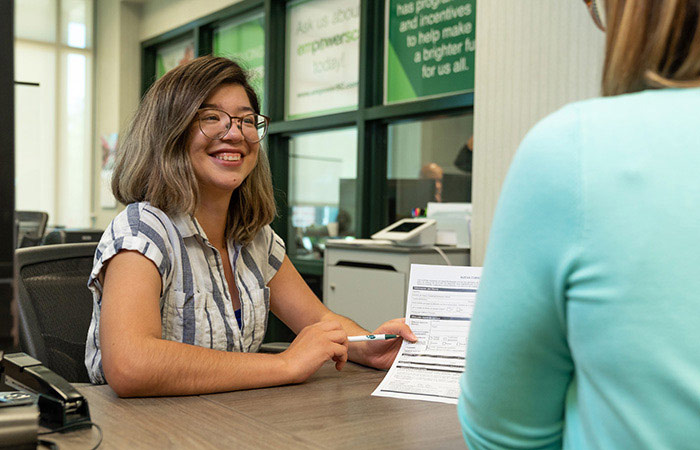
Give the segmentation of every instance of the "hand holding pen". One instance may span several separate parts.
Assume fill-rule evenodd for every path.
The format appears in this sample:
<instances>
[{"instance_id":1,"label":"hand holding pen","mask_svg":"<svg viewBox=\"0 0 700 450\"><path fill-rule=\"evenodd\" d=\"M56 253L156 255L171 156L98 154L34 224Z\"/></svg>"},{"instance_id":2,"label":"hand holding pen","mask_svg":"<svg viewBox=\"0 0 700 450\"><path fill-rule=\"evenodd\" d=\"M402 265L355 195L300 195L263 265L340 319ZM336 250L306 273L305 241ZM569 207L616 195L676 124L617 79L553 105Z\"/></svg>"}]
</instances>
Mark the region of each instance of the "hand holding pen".
<instances>
[{"instance_id":1,"label":"hand holding pen","mask_svg":"<svg viewBox=\"0 0 700 450\"><path fill-rule=\"evenodd\" d=\"M417 338L402 318L388 321L379 326L370 334L358 336L348 336L348 342L351 343L350 350L353 355L353 361L372 367L380 369L388 369L393 362L404 339L410 342L416 342Z\"/></svg>"}]
</instances>

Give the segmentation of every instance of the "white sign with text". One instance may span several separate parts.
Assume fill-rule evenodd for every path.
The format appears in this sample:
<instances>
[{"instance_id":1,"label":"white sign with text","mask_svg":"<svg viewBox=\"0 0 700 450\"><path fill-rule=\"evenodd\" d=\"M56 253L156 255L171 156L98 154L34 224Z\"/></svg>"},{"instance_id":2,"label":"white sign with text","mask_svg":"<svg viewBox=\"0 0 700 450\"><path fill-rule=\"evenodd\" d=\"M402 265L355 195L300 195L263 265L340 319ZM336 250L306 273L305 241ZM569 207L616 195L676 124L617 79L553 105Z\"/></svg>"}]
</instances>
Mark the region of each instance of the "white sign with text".
<instances>
[{"instance_id":1,"label":"white sign with text","mask_svg":"<svg viewBox=\"0 0 700 450\"><path fill-rule=\"evenodd\" d=\"M359 52L359 28L360 0L312 0L293 4L288 7L287 36L287 120L354 109L358 102Z\"/></svg>"}]
</instances>

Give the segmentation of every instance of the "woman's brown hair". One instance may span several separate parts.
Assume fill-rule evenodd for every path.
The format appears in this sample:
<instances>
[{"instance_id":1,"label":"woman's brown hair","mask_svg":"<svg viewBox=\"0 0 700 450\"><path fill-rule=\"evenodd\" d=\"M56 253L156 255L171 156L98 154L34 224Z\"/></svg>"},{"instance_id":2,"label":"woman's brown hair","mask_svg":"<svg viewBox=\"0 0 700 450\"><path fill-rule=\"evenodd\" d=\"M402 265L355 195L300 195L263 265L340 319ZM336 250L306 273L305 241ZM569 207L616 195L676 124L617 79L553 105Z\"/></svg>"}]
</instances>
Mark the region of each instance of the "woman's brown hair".
<instances>
[{"instance_id":1,"label":"woman's brown hair","mask_svg":"<svg viewBox=\"0 0 700 450\"><path fill-rule=\"evenodd\" d=\"M255 112L260 113L258 97L249 83L247 74L238 64L226 58L203 56L168 72L153 84L144 97L124 136L117 146L115 169L112 180L112 189L117 200L124 204L146 201L167 213L185 213L193 215L198 204L199 194L198 184L189 158L188 146L189 130L199 108L215 89L224 84L236 84L243 87ZM269 165L266 152L260 149L257 164L250 174L233 193L229 206L227 236L241 243L250 242L260 230L274 219L276 212Z\"/></svg>"},{"instance_id":2,"label":"woman's brown hair","mask_svg":"<svg viewBox=\"0 0 700 450\"><path fill-rule=\"evenodd\" d=\"M604 95L614 95L639 91L649 88L674 87L693 87L700 86L700 30L698 26L700 7L700 0L607 0L606 5L607 29L606 52L602 86Z\"/></svg>"}]
</instances>

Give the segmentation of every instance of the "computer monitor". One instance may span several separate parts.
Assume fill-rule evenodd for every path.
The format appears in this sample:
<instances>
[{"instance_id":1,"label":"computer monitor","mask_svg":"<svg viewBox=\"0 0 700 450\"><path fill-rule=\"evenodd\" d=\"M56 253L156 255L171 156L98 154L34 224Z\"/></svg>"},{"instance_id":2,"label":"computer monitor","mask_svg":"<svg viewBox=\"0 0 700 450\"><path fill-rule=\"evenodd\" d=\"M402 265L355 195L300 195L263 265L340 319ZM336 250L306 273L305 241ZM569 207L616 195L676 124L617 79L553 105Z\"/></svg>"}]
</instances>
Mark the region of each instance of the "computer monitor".
<instances>
[{"instance_id":1,"label":"computer monitor","mask_svg":"<svg viewBox=\"0 0 700 450\"><path fill-rule=\"evenodd\" d=\"M432 179L389 179L387 196L389 200L389 207L390 223L402 218L411 217L411 212L416 208L425 209L428 202L435 201L436 187L436 180Z\"/></svg>"},{"instance_id":2,"label":"computer monitor","mask_svg":"<svg viewBox=\"0 0 700 450\"><path fill-rule=\"evenodd\" d=\"M338 221L343 223L339 223L339 234L341 235L354 234L356 220L356 178L349 179L341 178L339 181L339 194L338 217Z\"/></svg>"},{"instance_id":3,"label":"computer monitor","mask_svg":"<svg viewBox=\"0 0 700 450\"><path fill-rule=\"evenodd\" d=\"M388 207L388 223L392 223L402 218L411 217L411 211L416 208L425 209L428 202L435 201L435 180L431 179L424 179L412 178L410 179L388 179L385 198L383 199ZM355 223L356 193L356 179L340 179L339 196L340 201L339 209L348 213L353 224Z\"/></svg>"},{"instance_id":4,"label":"computer monitor","mask_svg":"<svg viewBox=\"0 0 700 450\"><path fill-rule=\"evenodd\" d=\"M442 202L464 202L471 203L471 173L460 174L444 173L442 180Z\"/></svg>"}]
</instances>

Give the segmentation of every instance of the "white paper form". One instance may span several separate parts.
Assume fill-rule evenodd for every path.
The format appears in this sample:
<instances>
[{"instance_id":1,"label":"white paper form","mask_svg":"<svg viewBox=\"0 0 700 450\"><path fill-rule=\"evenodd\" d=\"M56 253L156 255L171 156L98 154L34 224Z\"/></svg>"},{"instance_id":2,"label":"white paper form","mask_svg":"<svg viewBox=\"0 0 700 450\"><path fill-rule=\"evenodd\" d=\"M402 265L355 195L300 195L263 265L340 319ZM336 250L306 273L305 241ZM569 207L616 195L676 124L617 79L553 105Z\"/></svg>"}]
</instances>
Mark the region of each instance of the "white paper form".
<instances>
[{"instance_id":1,"label":"white paper form","mask_svg":"<svg viewBox=\"0 0 700 450\"><path fill-rule=\"evenodd\" d=\"M459 396L459 380L464 370L469 328L481 274L482 267L424 265L412 264L406 310L406 322L418 338L416 343L404 341L390 370L372 395L408 399L413 399L456 404Z\"/></svg>"}]
</instances>

